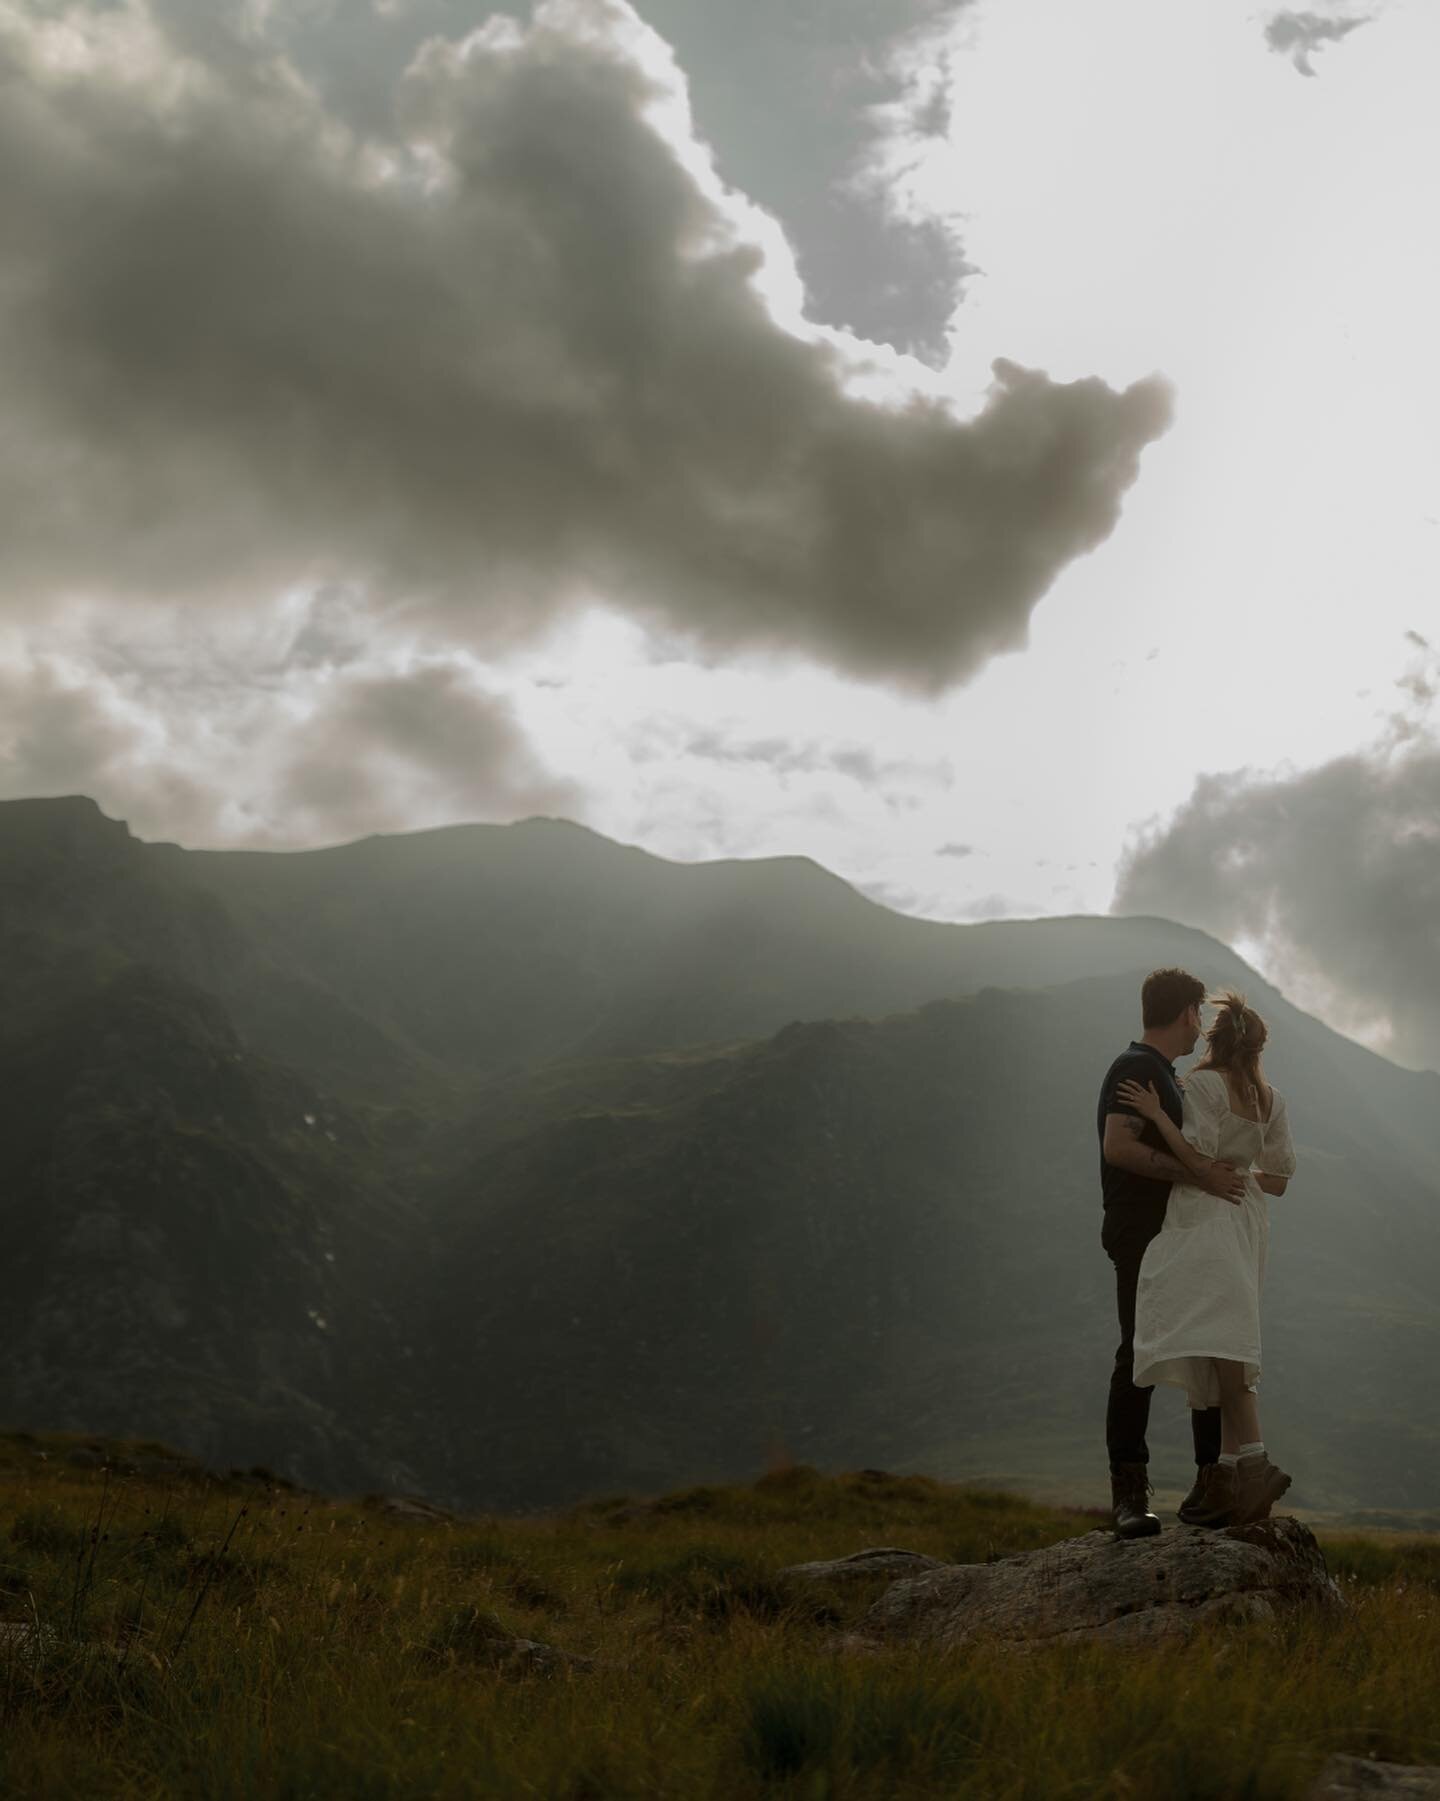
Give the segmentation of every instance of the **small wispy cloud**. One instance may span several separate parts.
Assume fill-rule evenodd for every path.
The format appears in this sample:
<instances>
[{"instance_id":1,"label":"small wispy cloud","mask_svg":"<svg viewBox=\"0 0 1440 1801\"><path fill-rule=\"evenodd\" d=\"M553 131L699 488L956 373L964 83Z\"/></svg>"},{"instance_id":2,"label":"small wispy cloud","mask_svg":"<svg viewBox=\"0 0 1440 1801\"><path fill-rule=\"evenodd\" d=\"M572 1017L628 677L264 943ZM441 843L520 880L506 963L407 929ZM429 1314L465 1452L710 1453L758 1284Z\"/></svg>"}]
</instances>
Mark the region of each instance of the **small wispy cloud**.
<instances>
[{"instance_id":1,"label":"small wispy cloud","mask_svg":"<svg viewBox=\"0 0 1440 1801\"><path fill-rule=\"evenodd\" d=\"M902 779L948 788L954 786L955 772L951 759L886 758L863 744L826 743L816 739L795 739L776 734L758 737L734 737L718 726L692 727L674 715L656 715L637 723L626 735L627 747L634 761L671 761L681 756L738 767L762 765L777 775L840 773L868 789Z\"/></svg>"},{"instance_id":2,"label":"small wispy cloud","mask_svg":"<svg viewBox=\"0 0 1440 1801\"><path fill-rule=\"evenodd\" d=\"M1327 17L1318 13L1283 10L1273 15L1265 27L1266 44L1275 52L1289 56L1298 72L1307 77L1314 77L1317 72L1311 61L1313 54L1327 45L1341 40L1363 25L1370 23L1373 15Z\"/></svg>"}]
</instances>

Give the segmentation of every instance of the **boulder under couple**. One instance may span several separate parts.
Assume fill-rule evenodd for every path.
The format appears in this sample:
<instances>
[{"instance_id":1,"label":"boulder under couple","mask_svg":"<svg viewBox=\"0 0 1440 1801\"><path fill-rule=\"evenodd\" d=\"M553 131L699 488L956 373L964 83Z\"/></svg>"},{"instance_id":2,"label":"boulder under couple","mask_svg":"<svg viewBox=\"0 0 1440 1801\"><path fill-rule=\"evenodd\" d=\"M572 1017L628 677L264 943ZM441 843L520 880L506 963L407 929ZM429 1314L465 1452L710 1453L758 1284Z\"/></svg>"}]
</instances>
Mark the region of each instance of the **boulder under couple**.
<instances>
[{"instance_id":1,"label":"boulder under couple","mask_svg":"<svg viewBox=\"0 0 1440 1801\"><path fill-rule=\"evenodd\" d=\"M1141 990L1142 1035L1113 1061L1103 1080L1098 1109L1103 1207L1102 1245L1114 1265L1120 1338L1111 1375L1106 1420L1115 1534L1126 1539L1158 1533L1162 1522L1149 1508L1147 1424L1155 1385L1183 1387L1189 1404L1197 1476L1177 1515L1184 1525L1217 1529L1264 1518L1292 1481L1265 1453L1256 1397L1260 1368L1260 1303L1267 1250L1269 1197L1283 1195L1296 1165L1285 1100L1266 1081L1261 1063L1268 1028L1234 990L1209 998L1204 984L1184 969L1168 968L1151 972ZM1206 1049L1182 1080L1174 1060L1190 1056L1203 1037ZM1201 1013L1206 1004L1216 1009L1208 1025Z\"/></svg>"}]
</instances>

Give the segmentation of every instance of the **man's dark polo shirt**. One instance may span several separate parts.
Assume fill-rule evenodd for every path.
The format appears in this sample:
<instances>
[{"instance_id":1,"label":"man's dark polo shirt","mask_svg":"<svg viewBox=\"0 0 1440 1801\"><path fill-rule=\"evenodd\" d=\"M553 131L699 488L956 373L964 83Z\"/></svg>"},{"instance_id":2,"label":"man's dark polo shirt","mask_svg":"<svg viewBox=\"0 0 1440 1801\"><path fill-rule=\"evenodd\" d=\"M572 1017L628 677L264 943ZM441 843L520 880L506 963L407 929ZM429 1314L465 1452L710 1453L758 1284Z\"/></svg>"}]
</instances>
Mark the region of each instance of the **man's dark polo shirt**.
<instances>
[{"instance_id":1,"label":"man's dark polo shirt","mask_svg":"<svg viewBox=\"0 0 1440 1801\"><path fill-rule=\"evenodd\" d=\"M1162 1226L1171 1184L1119 1168L1105 1161L1103 1147L1106 1114L1116 1112L1136 1116L1136 1110L1116 1097L1119 1083L1130 1078L1142 1085L1153 1082L1165 1112L1178 1127L1183 1123L1183 1099L1175 1078L1174 1065L1155 1048L1134 1040L1110 1065L1103 1081L1098 1104L1097 1124L1101 1146L1101 1178L1104 1212L1101 1243L1107 1250L1114 1246L1148 1242ZM1137 1142L1172 1156L1157 1126L1147 1119Z\"/></svg>"}]
</instances>

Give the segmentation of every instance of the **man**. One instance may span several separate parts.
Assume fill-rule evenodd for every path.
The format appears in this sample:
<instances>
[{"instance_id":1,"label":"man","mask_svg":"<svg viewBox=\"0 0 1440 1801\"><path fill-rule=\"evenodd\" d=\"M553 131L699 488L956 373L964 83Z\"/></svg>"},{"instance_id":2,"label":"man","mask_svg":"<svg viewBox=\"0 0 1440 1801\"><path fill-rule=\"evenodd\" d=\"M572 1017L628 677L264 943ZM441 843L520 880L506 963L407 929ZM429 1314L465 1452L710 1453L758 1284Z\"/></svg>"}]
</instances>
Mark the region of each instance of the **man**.
<instances>
[{"instance_id":1,"label":"man","mask_svg":"<svg viewBox=\"0 0 1440 1801\"><path fill-rule=\"evenodd\" d=\"M1097 1115L1104 1213L1101 1241L1114 1266L1121 1338L1111 1376L1106 1419L1114 1530L1119 1538L1137 1538L1161 1531L1159 1516L1148 1510L1148 1449L1146 1438L1152 1387L1137 1387L1132 1383L1137 1284L1144 1249L1163 1225L1171 1183L1182 1180L1203 1187L1220 1200L1238 1199L1244 1195L1244 1178L1232 1163L1214 1159L1203 1178L1190 1174L1165 1149L1158 1128L1116 1097L1117 1084L1127 1079L1154 1084L1165 1111L1178 1127L1182 1122L1183 1105L1173 1059L1192 1054L1202 1031L1200 1008L1206 992L1204 984L1181 968L1153 970L1141 987L1143 1034L1113 1061L1102 1084ZM1206 1468L1218 1462L1221 1446L1221 1409L1214 1407L1190 1412L1198 1479L1178 1511L1182 1523L1200 1505Z\"/></svg>"}]
</instances>

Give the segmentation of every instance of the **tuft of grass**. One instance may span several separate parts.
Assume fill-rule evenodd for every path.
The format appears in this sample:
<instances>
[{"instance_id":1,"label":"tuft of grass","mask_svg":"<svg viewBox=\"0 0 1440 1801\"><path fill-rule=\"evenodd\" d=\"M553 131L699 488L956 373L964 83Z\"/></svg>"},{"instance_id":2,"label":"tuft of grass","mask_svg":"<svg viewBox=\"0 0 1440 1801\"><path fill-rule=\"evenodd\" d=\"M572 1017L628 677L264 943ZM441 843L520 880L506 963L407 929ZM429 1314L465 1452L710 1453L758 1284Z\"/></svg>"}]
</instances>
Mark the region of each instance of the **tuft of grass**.
<instances>
[{"instance_id":1,"label":"tuft of grass","mask_svg":"<svg viewBox=\"0 0 1440 1801\"><path fill-rule=\"evenodd\" d=\"M987 1704L982 1692L959 1697L950 1687L908 1667L877 1679L872 1673L857 1679L844 1670L791 1662L769 1665L747 1679L740 1697L741 1715L737 1743L742 1762L762 1778L779 1781L813 1771L829 1777L824 1792L839 1791L849 1776L938 1780L973 1762L986 1741Z\"/></svg>"},{"instance_id":2,"label":"tuft of grass","mask_svg":"<svg viewBox=\"0 0 1440 1801\"><path fill-rule=\"evenodd\" d=\"M450 1545L444 1553L445 1564L459 1576L514 1566L519 1562L517 1555L498 1538L489 1535L478 1538L466 1538Z\"/></svg>"},{"instance_id":3,"label":"tuft of grass","mask_svg":"<svg viewBox=\"0 0 1440 1801\"><path fill-rule=\"evenodd\" d=\"M615 1577L615 1586L623 1592L662 1602L662 1618L683 1618L722 1624L741 1612L758 1619L777 1620L790 1613L814 1620L837 1617L824 1603L796 1593L754 1557L719 1544L695 1543L675 1553L655 1552L633 1561Z\"/></svg>"},{"instance_id":4,"label":"tuft of grass","mask_svg":"<svg viewBox=\"0 0 1440 1801\"><path fill-rule=\"evenodd\" d=\"M1329 1571L1339 1580L1375 1587L1391 1584L1416 1587L1440 1594L1440 1535L1426 1537L1380 1538L1352 1533L1326 1533L1321 1538Z\"/></svg>"},{"instance_id":5,"label":"tuft of grass","mask_svg":"<svg viewBox=\"0 0 1440 1801\"><path fill-rule=\"evenodd\" d=\"M525 1636L494 1611L465 1603L448 1608L427 1635L419 1648L421 1656L432 1661L459 1660L472 1663L495 1664L502 1660L513 1638Z\"/></svg>"},{"instance_id":6,"label":"tuft of grass","mask_svg":"<svg viewBox=\"0 0 1440 1801\"><path fill-rule=\"evenodd\" d=\"M84 1528L75 1523L56 1503L46 1501L23 1509L12 1520L8 1536L12 1542L45 1555L77 1555L85 1540Z\"/></svg>"}]
</instances>

